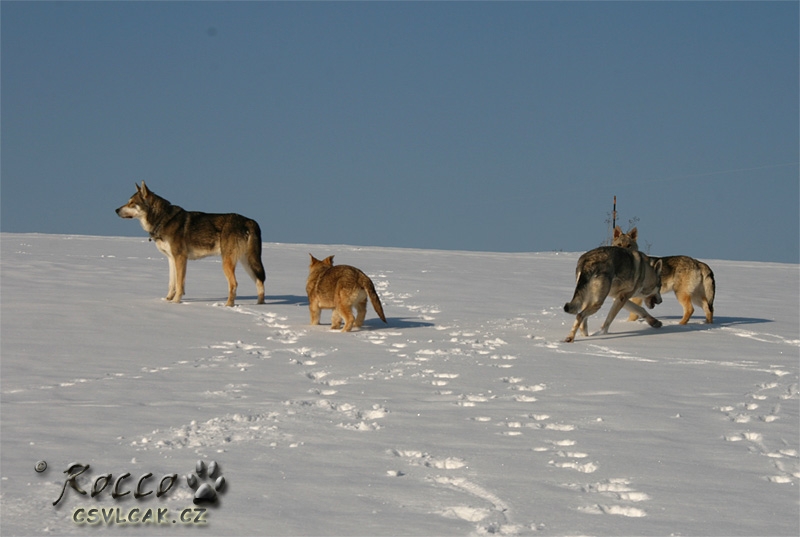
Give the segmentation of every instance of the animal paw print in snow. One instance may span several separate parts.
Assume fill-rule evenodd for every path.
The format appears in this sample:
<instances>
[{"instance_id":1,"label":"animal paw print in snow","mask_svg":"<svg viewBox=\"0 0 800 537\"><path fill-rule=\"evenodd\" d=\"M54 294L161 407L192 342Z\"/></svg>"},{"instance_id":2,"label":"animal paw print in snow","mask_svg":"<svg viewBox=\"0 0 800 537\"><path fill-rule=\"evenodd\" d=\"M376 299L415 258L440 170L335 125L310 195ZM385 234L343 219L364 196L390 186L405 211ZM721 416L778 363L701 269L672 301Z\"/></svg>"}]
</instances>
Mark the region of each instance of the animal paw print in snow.
<instances>
[{"instance_id":1,"label":"animal paw print in snow","mask_svg":"<svg viewBox=\"0 0 800 537\"><path fill-rule=\"evenodd\" d=\"M193 504L211 503L215 502L217 498L217 492L221 492L225 486L225 478L221 474L219 466L214 460L209 464L206 473L206 464L201 460L197 460L195 472L190 474L186 477L188 485L193 489L196 489L193 500ZM213 486L207 483L200 484L200 479L207 475L210 478L216 478L214 482Z\"/></svg>"}]
</instances>

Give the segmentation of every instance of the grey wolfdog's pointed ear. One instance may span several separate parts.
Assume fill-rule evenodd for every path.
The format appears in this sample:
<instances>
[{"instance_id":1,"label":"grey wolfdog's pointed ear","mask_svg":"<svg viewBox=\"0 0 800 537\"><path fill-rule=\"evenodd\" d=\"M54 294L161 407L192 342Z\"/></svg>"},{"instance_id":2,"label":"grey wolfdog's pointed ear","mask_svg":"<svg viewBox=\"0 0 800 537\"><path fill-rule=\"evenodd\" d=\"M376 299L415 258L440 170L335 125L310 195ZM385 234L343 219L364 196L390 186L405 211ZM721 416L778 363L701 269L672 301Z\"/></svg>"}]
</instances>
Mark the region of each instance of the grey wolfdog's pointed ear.
<instances>
[{"instance_id":1,"label":"grey wolfdog's pointed ear","mask_svg":"<svg viewBox=\"0 0 800 537\"><path fill-rule=\"evenodd\" d=\"M137 185L137 188L141 194L141 195L146 197L148 194L148 190L147 188L144 180L143 179L141 183L141 187L140 189Z\"/></svg>"},{"instance_id":2,"label":"grey wolfdog's pointed ear","mask_svg":"<svg viewBox=\"0 0 800 537\"><path fill-rule=\"evenodd\" d=\"M633 240L637 240L638 238L638 231L636 227L633 227L628 233L628 234Z\"/></svg>"},{"instance_id":3,"label":"grey wolfdog's pointed ear","mask_svg":"<svg viewBox=\"0 0 800 537\"><path fill-rule=\"evenodd\" d=\"M330 255L332 256L327 257L323 262L331 266L333 266L333 261L334 255Z\"/></svg>"}]
</instances>

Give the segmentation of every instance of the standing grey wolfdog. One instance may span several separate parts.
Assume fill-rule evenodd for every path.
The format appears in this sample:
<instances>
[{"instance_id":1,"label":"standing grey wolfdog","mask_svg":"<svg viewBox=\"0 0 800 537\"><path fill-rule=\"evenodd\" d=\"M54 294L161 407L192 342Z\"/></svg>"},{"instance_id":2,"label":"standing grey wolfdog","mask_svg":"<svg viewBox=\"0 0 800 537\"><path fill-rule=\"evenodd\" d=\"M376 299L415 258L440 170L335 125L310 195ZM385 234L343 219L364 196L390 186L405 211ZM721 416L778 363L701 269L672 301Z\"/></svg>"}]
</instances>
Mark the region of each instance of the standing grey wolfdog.
<instances>
[{"instance_id":1,"label":"standing grey wolfdog","mask_svg":"<svg viewBox=\"0 0 800 537\"><path fill-rule=\"evenodd\" d=\"M187 261L214 255L222 256L222 268L228 282L228 293L227 306L233 306L238 285L235 276L235 266L241 260L246 270L256 284L259 304L264 302L264 283L266 276L261 257L262 244L260 227L256 221L235 213L217 214L187 211L150 191L142 180L141 187L136 184L136 192L127 203L115 210L120 217L137 219L161 252L169 258L169 288L166 300L178 303L184 294Z\"/></svg>"},{"instance_id":2,"label":"standing grey wolfdog","mask_svg":"<svg viewBox=\"0 0 800 537\"><path fill-rule=\"evenodd\" d=\"M628 300L633 297L643 297L649 309L662 302L660 294L661 280L660 281L661 262L657 261L652 264L647 256L639 252L613 246L605 246L586 252L579 258L576 269L576 288L572 300L564 305L564 311L576 315L576 319L565 341L573 342L579 327L584 336L588 336L587 318L598 311L607 297L611 296L614 300L607 317L600 330L600 334L606 334L610 324L623 307L645 318L649 325L658 328L663 325L638 305Z\"/></svg>"}]
</instances>

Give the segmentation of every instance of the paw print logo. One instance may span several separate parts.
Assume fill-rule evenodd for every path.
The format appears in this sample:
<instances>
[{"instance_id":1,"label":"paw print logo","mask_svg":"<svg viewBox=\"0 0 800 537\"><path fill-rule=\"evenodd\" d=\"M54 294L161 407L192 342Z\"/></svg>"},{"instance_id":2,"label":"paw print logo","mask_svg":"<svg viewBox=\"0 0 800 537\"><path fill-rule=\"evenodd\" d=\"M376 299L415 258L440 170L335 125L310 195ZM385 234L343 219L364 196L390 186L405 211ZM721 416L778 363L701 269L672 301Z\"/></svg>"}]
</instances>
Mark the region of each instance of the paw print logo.
<instances>
[{"instance_id":1,"label":"paw print logo","mask_svg":"<svg viewBox=\"0 0 800 537\"><path fill-rule=\"evenodd\" d=\"M186 476L187 482L192 489L195 489L193 503L197 505L205 503L214 503L217 499L217 493L222 491L225 486L225 479L221 474L220 466L214 460L209 464L207 468L203 460L198 460L196 464L195 472ZM206 477L214 480L213 485L206 483L200 483L200 480Z\"/></svg>"}]
</instances>

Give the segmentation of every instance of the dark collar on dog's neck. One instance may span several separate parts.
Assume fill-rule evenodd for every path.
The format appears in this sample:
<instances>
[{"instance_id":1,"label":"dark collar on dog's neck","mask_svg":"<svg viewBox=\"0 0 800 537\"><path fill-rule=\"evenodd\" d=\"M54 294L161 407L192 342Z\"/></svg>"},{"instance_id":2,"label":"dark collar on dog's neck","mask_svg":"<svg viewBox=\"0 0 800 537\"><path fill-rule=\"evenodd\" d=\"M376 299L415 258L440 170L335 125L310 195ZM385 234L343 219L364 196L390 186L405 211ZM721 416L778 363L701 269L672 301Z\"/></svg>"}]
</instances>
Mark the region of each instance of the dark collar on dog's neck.
<instances>
[{"instance_id":1,"label":"dark collar on dog's neck","mask_svg":"<svg viewBox=\"0 0 800 537\"><path fill-rule=\"evenodd\" d=\"M161 235L160 230L164 222L162 220L155 226L149 231L149 241L154 241L152 240L158 241L162 238Z\"/></svg>"},{"instance_id":2,"label":"dark collar on dog's neck","mask_svg":"<svg viewBox=\"0 0 800 537\"><path fill-rule=\"evenodd\" d=\"M160 240L161 236L160 233L160 229L163 223L163 219L153 226L149 232L149 241Z\"/></svg>"},{"instance_id":3,"label":"dark collar on dog's neck","mask_svg":"<svg viewBox=\"0 0 800 537\"><path fill-rule=\"evenodd\" d=\"M155 224L149 232L150 237L149 239L150 241L155 240L157 241L162 239L161 232L161 228L168 222L173 219L175 215L182 210L180 207L174 206L169 206L169 209L165 213Z\"/></svg>"}]
</instances>

